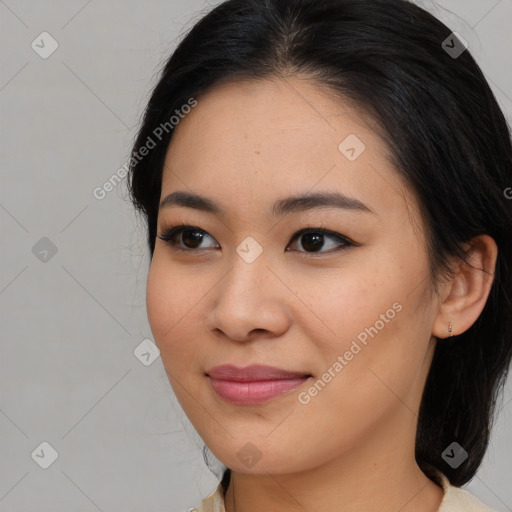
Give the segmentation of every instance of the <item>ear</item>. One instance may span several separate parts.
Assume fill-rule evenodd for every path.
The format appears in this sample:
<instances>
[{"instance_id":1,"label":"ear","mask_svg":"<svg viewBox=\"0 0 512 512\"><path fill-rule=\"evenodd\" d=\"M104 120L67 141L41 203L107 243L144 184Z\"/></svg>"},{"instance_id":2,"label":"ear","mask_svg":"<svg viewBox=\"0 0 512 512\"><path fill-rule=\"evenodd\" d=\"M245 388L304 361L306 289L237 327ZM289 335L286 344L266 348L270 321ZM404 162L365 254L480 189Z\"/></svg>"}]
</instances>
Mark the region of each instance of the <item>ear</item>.
<instances>
[{"instance_id":1,"label":"ear","mask_svg":"<svg viewBox=\"0 0 512 512\"><path fill-rule=\"evenodd\" d=\"M443 284L440 293L438 312L433 324L432 335L438 338L446 338L450 336L448 329L449 323L452 322L452 336L461 334L471 327L478 318L483 310L490 292L494 278L495 269L498 251L497 246L493 238L485 234L473 238L469 243L464 244L466 252L466 262L458 261L456 265L456 272L452 280Z\"/></svg>"}]
</instances>

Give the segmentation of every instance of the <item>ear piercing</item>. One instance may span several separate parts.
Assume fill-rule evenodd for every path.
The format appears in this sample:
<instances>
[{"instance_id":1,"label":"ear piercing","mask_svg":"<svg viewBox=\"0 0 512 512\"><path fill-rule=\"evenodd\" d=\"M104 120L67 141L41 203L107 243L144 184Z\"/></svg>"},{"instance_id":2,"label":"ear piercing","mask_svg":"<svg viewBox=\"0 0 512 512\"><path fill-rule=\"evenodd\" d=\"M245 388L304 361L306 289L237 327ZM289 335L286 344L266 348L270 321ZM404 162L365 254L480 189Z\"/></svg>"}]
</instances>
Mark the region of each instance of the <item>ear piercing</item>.
<instances>
[{"instance_id":1,"label":"ear piercing","mask_svg":"<svg viewBox=\"0 0 512 512\"><path fill-rule=\"evenodd\" d=\"M452 322L449 322L448 329L449 336L451 337L453 336L452 331Z\"/></svg>"}]
</instances>

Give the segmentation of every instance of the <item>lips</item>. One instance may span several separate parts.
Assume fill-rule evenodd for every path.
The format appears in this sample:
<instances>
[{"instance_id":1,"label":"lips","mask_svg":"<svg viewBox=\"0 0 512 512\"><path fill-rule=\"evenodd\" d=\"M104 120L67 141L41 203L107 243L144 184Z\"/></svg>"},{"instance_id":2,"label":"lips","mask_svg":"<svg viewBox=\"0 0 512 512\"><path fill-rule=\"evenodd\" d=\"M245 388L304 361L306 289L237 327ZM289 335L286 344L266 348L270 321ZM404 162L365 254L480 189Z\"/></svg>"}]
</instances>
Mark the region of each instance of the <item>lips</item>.
<instances>
[{"instance_id":1,"label":"lips","mask_svg":"<svg viewBox=\"0 0 512 512\"><path fill-rule=\"evenodd\" d=\"M300 378L312 376L307 372L301 372L289 371L271 366L259 365L252 365L244 368L240 368L232 365L220 365L209 370L205 373L214 379L235 381L236 382L249 382L275 380Z\"/></svg>"},{"instance_id":2,"label":"lips","mask_svg":"<svg viewBox=\"0 0 512 512\"><path fill-rule=\"evenodd\" d=\"M303 372L290 371L270 366L257 365L241 368L230 365L221 365L208 370L206 374L209 378L212 389L224 400L232 404L242 405L259 404L280 396L297 388L310 379L311 374Z\"/></svg>"}]
</instances>

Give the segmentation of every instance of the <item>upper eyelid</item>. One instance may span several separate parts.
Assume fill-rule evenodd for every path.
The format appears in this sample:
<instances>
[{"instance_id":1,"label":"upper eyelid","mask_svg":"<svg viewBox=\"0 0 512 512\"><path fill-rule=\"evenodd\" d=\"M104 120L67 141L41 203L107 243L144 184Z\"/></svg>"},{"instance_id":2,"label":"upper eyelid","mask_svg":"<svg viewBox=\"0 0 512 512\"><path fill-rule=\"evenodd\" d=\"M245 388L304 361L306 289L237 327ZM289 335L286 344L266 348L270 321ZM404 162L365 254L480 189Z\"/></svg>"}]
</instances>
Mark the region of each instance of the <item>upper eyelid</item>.
<instances>
[{"instance_id":1,"label":"upper eyelid","mask_svg":"<svg viewBox=\"0 0 512 512\"><path fill-rule=\"evenodd\" d=\"M202 232L215 239L208 231L198 226L188 225L176 225L167 227L165 225L161 230L160 236L162 236L169 232L173 231L173 234L177 234L187 230L194 231L198 231ZM335 231L325 228L321 226L309 226L300 229L293 234L293 237L295 237L306 232L319 232L331 236L335 237L344 238L350 241L349 237Z\"/></svg>"}]
</instances>

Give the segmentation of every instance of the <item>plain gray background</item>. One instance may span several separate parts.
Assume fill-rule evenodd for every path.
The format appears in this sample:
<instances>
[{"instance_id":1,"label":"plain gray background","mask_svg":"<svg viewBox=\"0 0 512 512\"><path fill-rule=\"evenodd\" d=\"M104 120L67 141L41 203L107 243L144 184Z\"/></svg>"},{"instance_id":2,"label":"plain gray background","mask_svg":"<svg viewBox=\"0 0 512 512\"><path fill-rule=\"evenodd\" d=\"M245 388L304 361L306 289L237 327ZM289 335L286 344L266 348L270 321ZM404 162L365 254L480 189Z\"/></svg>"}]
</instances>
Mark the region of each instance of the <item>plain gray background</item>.
<instances>
[{"instance_id":1,"label":"plain gray background","mask_svg":"<svg viewBox=\"0 0 512 512\"><path fill-rule=\"evenodd\" d=\"M0 375L0 512L41 511L177 512L195 506L218 485L216 478L206 469L200 449L203 444L176 402L159 358L146 367L133 353L137 346L151 335L145 308L145 283L149 263L143 227L128 201L124 181L99 201L92 194L126 163L141 114L161 64L191 25L215 3L198 0L106 1L93 0L0 0L0 37L2 64L0 73L1 165L0 220L2 244L0 279L1 342ZM468 40L470 50L482 68L510 123L512 116L512 75L510 64L512 0L445 0L420 3ZM489 449L479 473L466 488L499 512L512 511L512 386L509 380ZM46 470L39 466L52 457L44 442L49 443L59 456ZM53 44L59 47L48 57Z\"/></svg>"}]
</instances>

